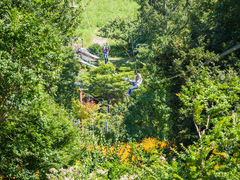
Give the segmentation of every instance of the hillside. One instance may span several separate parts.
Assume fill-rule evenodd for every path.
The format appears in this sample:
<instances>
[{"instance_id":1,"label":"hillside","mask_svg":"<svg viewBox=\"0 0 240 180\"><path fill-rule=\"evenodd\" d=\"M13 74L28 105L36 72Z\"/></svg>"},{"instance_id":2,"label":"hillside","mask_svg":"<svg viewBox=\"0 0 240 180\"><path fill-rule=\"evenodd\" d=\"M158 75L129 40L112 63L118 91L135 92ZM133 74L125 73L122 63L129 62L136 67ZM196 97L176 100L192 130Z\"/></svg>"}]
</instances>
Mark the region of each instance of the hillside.
<instances>
[{"instance_id":1,"label":"hillside","mask_svg":"<svg viewBox=\"0 0 240 180\"><path fill-rule=\"evenodd\" d=\"M90 0L92 1L87 0L83 0L82 2L83 8L85 11L82 15L83 20L82 21L77 30L79 34L84 40L85 45L88 46L92 43L93 39L97 36L98 28L102 27L107 21L114 19L118 17L124 18L128 18L134 16L136 16L137 12L138 4L133 0Z\"/></svg>"}]
</instances>

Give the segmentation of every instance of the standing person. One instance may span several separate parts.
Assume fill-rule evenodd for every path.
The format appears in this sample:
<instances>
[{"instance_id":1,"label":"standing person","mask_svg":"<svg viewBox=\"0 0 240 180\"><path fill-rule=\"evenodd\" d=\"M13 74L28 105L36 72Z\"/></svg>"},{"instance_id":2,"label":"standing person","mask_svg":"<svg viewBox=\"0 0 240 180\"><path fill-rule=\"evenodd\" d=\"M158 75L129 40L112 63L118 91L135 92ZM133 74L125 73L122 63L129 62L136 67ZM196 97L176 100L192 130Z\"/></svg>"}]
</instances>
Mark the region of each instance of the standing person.
<instances>
[{"instance_id":1,"label":"standing person","mask_svg":"<svg viewBox=\"0 0 240 180\"><path fill-rule=\"evenodd\" d=\"M140 73L137 73L137 76L134 81L130 81L125 79L127 81L131 84L133 84L133 85L128 91L126 95L128 96L132 96L131 95L134 89L140 88L139 87L142 82L142 78Z\"/></svg>"},{"instance_id":2,"label":"standing person","mask_svg":"<svg viewBox=\"0 0 240 180\"><path fill-rule=\"evenodd\" d=\"M104 47L104 52L105 64L108 64L108 55L110 51L110 46L106 43Z\"/></svg>"}]
</instances>

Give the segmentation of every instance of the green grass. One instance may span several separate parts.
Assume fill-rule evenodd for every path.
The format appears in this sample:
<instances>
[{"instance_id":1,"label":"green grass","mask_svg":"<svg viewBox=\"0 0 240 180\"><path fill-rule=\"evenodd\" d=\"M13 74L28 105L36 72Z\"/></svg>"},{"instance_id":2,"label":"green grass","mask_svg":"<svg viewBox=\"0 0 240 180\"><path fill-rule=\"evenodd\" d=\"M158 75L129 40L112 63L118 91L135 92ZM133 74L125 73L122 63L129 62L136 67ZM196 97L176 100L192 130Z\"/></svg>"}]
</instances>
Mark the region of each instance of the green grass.
<instances>
[{"instance_id":1,"label":"green grass","mask_svg":"<svg viewBox=\"0 0 240 180\"><path fill-rule=\"evenodd\" d=\"M137 11L138 5L135 1L136 0L82 0L82 5L83 3L85 11L83 14L83 19L80 25L79 26L78 32L76 32L80 35L78 36L84 39L85 47L86 47L92 44L92 40L96 37L98 33L98 29L104 25L107 21L120 17L121 18L131 18L137 15Z\"/></svg>"}]
</instances>

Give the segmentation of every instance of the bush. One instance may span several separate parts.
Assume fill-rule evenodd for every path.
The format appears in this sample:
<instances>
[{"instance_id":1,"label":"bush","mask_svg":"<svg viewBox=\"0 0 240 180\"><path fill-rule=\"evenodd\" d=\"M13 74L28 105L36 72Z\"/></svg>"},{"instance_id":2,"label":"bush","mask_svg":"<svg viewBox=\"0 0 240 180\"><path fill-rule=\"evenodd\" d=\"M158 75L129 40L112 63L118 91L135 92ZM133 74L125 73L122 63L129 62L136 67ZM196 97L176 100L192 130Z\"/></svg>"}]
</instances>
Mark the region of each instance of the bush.
<instances>
[{"instance_id":1,"label":"bush","mask_svg":"<svg viewBox=\"0 0 240 180\"><path fill-rule=\"evenodd\" d=\"M104 59L104 56L103 47L102 47L98 44L94 44L88 47L88 51L93 54L98 56L102 59Z\"/></svg>"},{"instance_id":2,"label":"bush","mask_svg":"<svg viewBox=\"0 0 240 180\"><path fill-rule=\"evenodd\" d=\"M50 168L55 167L62 167L65 161L62 152L63 148L72 141L74 140L75 134L74 129L72 125L72 121L67 112L60 108L57 104L52 101L50 97L41 91L41 96L34 99L31 105L28 109L28 114L23 111L11 115L12 119L4 122L0 125L1 130L0 137L1 144L0 145L0 175L11 178L24 179L33 178L37 176L45 177L45 173L49 171Z\"/></svg>"}]
</instances>

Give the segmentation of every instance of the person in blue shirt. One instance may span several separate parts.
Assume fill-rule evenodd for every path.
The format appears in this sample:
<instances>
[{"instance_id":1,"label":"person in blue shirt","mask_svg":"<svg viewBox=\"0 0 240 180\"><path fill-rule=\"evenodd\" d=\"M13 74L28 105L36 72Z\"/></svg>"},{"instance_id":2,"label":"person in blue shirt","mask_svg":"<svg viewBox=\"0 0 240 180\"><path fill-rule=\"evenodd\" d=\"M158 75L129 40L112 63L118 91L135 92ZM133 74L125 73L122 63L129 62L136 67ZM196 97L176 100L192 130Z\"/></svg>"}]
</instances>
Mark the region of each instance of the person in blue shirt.
<instances>
[{"instance_id":1,"label":"person in blue shirt","mask_svg":"<svg viewBox=\"0 0 240 180\"><path fill-rule=\"evenodd\" d=\"M126 95L128 96L132 96L131 95L134 89L140 88L139 87L142 82L142 78L140 73L137 73L137 76L134 81L133 81L126 79L124 80L126 81L133 85L128 91Z\"/></svg>"},{"instance_id":2,"label":"person in blue shirt","mask_svg":"<svg viewBox=\"0 0 240 180\"><path fill-rule=\"evenodd\" d=\"M104 47L104 52L105 64L108 64L108 55L110 51L110 46L106 43Z\"/></svg>"}]
</instances>

